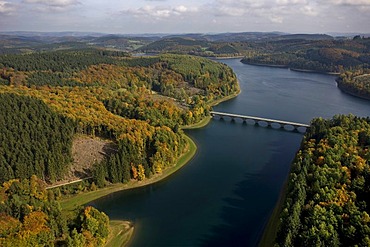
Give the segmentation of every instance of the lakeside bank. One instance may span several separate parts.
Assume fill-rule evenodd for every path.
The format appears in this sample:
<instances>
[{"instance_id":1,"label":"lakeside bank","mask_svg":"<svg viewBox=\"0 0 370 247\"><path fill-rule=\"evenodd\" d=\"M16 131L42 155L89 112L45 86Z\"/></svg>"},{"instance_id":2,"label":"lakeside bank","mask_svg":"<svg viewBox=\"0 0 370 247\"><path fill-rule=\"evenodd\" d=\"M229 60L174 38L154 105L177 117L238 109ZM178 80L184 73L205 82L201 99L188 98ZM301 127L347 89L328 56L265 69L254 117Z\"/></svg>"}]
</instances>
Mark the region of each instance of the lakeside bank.
<instances>
[{"instance_id":1,"label":"lakeside bank","mask_svg":"<svg viewBox=\"0 0 370 247\"><path fill-rule=\"evenodd\" d=\"M241 62L248 65L259 66L263 67L280 68L288 69L292 71L308 73L324 74L329 75L339 76L341 74L338 72L329 72L314 70L305 69L301 69L289 67L289 65L270 64L248 62L242 59Z\"/></svg>"},{"instance_id":2,"label":"lakeside bank","mask_svg":"<svg viewBox=\"0 0 370 247\"><path fill-rule=\"evenodd\" d=\"M174 166L167 168L160 174L153 175L152 177L141 181L132 180L129 182L124 184L120 183L116 184L112 184L94 191L85 192L80 194L71 196L63 199L59 202L65 214L71 213L75 208L86 204L90 202L113 193L117 192L147 186L162 181L179 170L189 162L195 155L197 151L197 147L195 143L188 135L184 134L184 136L188 142L188 146L186 151L177 161ZM110 236L107 241L106 246L124 246L128 244L134 231L134 227L133 222L116 220L110 223L110 231L113 233L117 233ZM211 121L211 116L206 116L200 122L190 125L180 127L185 130L188 129L195 129L204 127ZM211 106L214 106L220 103L232 99L241 93L240 86L238 91L221 99L218 99L207 103ZM117 230L118 227L122 230Z\"/></svg>"},{"instance_id":3,"label":"lakeside bank","mask_svg":"<svg viewBox=\"0 0 370 247\"><path fill-rule=\"evenodd\" d=\"M70 211L74 209L75 207L86 204L92 201L112 193L120 191L146 186L160 181L171 175L177 171L186 164L193 158L197 151L197 147L194 141L188 136L185 133L184 136L187 140L189 145L186 152L178 159L174 166L170 167L166 169L160 174L153 175L153 176L142 181L133 180L125 184L121 183L113 184L107 186L103 188L100 188L94 191L85 192L81 194L75 195L62 199L60 203L63 210ZM195 129L204 127L210 122L211 118L210 116L207 116L197 123L189 125L183 126L182 125L181 129ZM229 100L238 96L241 92L240 87L238 91L221 99L218 99L208 103L211 106L215 106L225 101Z\"/></svg>"},{"instance_id":4,"label":"lakeside bank","mask_svg":"<svg viewBox=\"0 0 370 247\"><path fill-rule=\"evenodd\" d=\"M363 95L354 91L357 88L354 88L341 82L340 78L339 78L335 81L337 82L337 86L342 92L350 95L356 97L367 100L370 100L370 96L366 95Z\"/></svg>"},{"instance_id":5,"label":"lakeside bank","mask_svg":"<svg viewBox=\"0 0 370 247\"><path fill-rule=\"evenodd\" d=\"M113 184L103 188L93 191L87 192L67 198L61 200L60 204L63 212L67 214L72 213L73 210L78 207L86 204L92 201L116 192L142 187L161 181L165 179L180 169L192 159L196 153L197 149L195 142L189 137L185 135L189 145L186 152L180 157L174 166L163 171L161 175L156 175L143 181L131 181L125 184L120 183L118 184ZM126 246L129 242L134 232L135 227L132 222L124 220L110 220L109 224L110 230L110 234L105 245L111 247L116 247Z\"/></svg>"},{"instance_id":6,"label":"lakeside bank","mask_svg":"<svg viewBox=\"0 0 370 247\"><path fill-rule=\"evenodd\" d=\"M162 180L176 172L193 158L196 152L197 148L195 143L189 136L185 135L189 145L186 152L179 158L175 165L171 167L166 169L160 174L154 175L150 178L146 179L142 181L132 180L129 182L124 184L122 183L112 184L102 188L96 190L83 193L62 199L60 202L63 211L71 211L77 207L83 205L112 193L120 191L146 186L157 182Z\"/></svg>"}]
</instances>

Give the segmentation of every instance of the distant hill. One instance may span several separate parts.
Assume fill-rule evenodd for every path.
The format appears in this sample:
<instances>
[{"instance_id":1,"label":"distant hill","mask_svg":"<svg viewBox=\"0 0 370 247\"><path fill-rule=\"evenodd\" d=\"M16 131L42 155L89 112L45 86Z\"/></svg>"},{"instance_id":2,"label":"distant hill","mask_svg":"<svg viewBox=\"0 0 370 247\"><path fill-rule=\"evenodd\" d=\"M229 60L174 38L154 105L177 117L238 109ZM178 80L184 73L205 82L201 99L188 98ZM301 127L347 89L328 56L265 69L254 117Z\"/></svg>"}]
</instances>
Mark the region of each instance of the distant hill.
<instances>
[{"instance_id":1,"label":"distant hill","mask_svg":"<svg viewBox=\"0 0 370 247\"><path fill-rule=\"evenodd\" d=\"M207 34L186 34L172 35L164 37L165 38L171 38L175 37L184 38L190 38L198 40L202 40L212 42L216 41L221 42L234 42L252 40L257 40L274 38L283 35L283 33L273 32L274 33L264 32L243 32L241 33L229 33Z\"/></svg>"},{"instance_id":2,"label":"distant hill","mask_svg":"<svg viewBox=\"0 0 370 247\"><path fill-rule=\"evenodd\" d=\"M335 40L332 36L321 34L290 34L275 32L271 33L257 32L245 32L243 33L231 33L209 34L183 34L167 36L162 39L153 42L145 46L140 47L137 51L142 52L156 52L158 53L162 52L183 53L204 56L237 56L246 55L257 50L264 49L265 43L266 42L280 43L290 49L292 43L300 45L313 41L318 41Z\"/></svg>"},{"instance_id":3,"label":"distant hill","mask_svg":"<svg viewBox=\"0 0 370 247\"><path fill-rule=\"evenodd\" d=\"M332 40L335 38L331 36L326 34L289 34L287 35L283 35L275 37L275 39L280 40Z\"/></svg>"},{"instance_id":4,"label":"distant hill","mask_svg":"<svg viewBox=\"0 0 370 247\"><path fill-rule=\"evenodd\" d=\"M202 39L196 39L183 36L185 37L171 37L162 39L151 43L138 49L138 51L145 52L180 52L180 51L184 53L192 51L201 51L203 47L204 48L205 48L211 45L206 41Z\"/></svg>"},{"instance_id":5,"label":"distant hill","mask_svg":"<svg viewBox=\"0 0 370 247\"><path fill-rule=\"evenodd\" d=\"M367 55L363 56L362 53L367 50L366 46L368 42L352 42L352 37L335 37L325 34L292 34L277 32L256 32L222 33L213 34L209 33L169 34L148 34L132 35L110 34L83 32L0 32L0 54L15 53L24 53L54 50L101 48L131 52L160 53L174 53L187 54L210 57L226 57L245 56L256 62L286 64L299 57L299 63L302 64L301 58L305 60L315 61L325 59L325 65L323 70L332 70L331 59L335 58L335 63L347 67L358 64L368 59ZM336 62L339 58L345 62ZM318 67L315 65L310 67Z\"/></svg>"},{"instance_id":6,"label":"distant hill","mask_svg":"<svg viewBox=\"0 0 370 247\"><path fill-rule=\"evenodd\" d=\"M79 49L97 47L128 51L132 51L142 46L150 43L159 39L161 37L151 36L140 37L117 35L109 35L98 33L90 33L68 32L57 33L23 32L0 32L0 54L15 53L46 51L72 49Z\"/></svg>"},{"instance_id":7,"label":"distant hill","mask_svg":"<svg viewBox=\"0 0 370 247\"><path fill-rule=\"evenodd\" d=\"M108 34L93 32L75 32L71 31L63 32L38 32L20 31L12 31L8 32L0 32L0 34L10 35L15 36L34 37L66 37L70 36L77 37L83 37L88 36L99 37L107 35Z\"/></svg>"}]
</instances>

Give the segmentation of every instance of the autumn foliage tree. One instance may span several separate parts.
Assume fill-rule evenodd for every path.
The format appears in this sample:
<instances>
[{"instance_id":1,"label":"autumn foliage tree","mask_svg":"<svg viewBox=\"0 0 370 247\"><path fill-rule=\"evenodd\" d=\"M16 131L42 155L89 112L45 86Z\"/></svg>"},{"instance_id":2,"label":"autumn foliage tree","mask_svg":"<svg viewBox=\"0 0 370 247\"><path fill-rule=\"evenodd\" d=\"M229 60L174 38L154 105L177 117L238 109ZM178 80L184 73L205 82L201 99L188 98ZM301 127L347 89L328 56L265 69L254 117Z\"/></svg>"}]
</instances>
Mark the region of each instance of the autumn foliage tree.
<instances>
[{"instance_id":1,"label":"autumn foliage tree","mask_svg":"<svg viewBox=\"0 0 370 247\"><path fill-rule=\"evenodd\" d=\"M76 219L67 219L62 216L61 209L58 202L46 191L44 182L40 180L34 175L30 179L12 180L4 183L0 188L0 246L52 246L56 245L65 246L72 246L79 241L85 246L102 246L107 240L109 219L106 215L91 207L87 207L81 210Z\"/></svg>"},{"instance_id":2,"label":"autumn foliage tree","mask_svg":"<svg viewBox=\"0 0 370 247\"><path fill-rule=\"evenodd\" d=\"M352 115L346 116L340 115L328 120L319 118L312 121L311 127L306 134L300 150L297 154L290 173L287 193L280 219L280 226L276 241L276 246L369 246L370 241L370 212L368 200L369 196L370 152L370 118L359 118Z\"/></svg>"},{"instance_id":3,"label":"autumn foliage tree","mask_svg":"<svg viewBox=\"0 0 370 247\"><path fill-rule=\"evenodd\" d=\"M155 58L132 58L113 56L109 53L103 54L90 50L85 52L70 51L39 54L0 56L0 60L5 67L1 72L1 77L8 81L8 85L0 86L0 91L4 96L2 106L7 115L6 122L2 123L4 131L20 133L24 138L11 136L3 139L3 146L8 147L0 166L3 181L13 178L26 178L34 174L46 180L53 181L62 178L71 160L70 148L72 133L81 133L91 135L97 135L112 139L118 144L117 152L101 163L95 165L93 173L99 186L103 186L108 182L126 182L132 178L132 166L141 171L140 175L133 178L139 179L151 176L174 164L177 158L185 152L187 145L179 126L197 122L209 113L209 102L239 91L236 78L231 69L224 65L206 59L188 56L166 55ZM32 110L27 108L27 103L17 103L20 107L13 106L9 99L9 93L19 101L34 101L43 106L42 110L54 115L55 120L49 121L50 117L43 117L32 113L41 107L32 106ZM12 114L18 118L22 116L24 125L34 124L27 128L17 131L8 131L14 124L11 119ZM21 144L25 148L19 148L13 140L27 140ZM50 143L46 143L43 136L50 132L54 137L46 137ZM37 126L44 133L36 134L31 132L37 129L33 125ZM39 146L42 152L31 151ZM18 121L17 127L21 128L22 124ZM56 63L60 61L63 65Z\"/></svg>"}]
</instances>

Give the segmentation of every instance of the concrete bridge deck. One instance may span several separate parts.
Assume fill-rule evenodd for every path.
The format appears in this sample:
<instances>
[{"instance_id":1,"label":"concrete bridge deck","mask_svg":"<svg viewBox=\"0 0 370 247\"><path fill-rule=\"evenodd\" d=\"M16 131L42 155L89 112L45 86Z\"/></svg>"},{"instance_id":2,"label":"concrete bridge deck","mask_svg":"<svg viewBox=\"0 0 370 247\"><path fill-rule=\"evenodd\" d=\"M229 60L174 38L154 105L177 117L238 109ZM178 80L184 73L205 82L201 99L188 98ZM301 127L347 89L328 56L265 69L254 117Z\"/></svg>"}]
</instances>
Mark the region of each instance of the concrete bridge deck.
<instances>
[{"instance_id":1,"label":"concrete bridge deck","mask_svg":"<svg viewBox=\"0 0 370 247\"><path fill-rule=\"evenodd\" d=\"M271 124L276 123L276 124L280 124L280 127L283 128L287 125L293 126L294 130L298 130L299 127L309 128L311 126L307 124L306 124L288 121L286 121L274 119L265 118L253 116L243 115L228 113L223 112L211 111L210 113L212 117L217 116L221 118L225 117L229 117L232 119L238 118L244 120L242 121L251 120L255 121L255 124L258 124L260 122L266 122L271 128Z\"/></svg>"}]
</instances>

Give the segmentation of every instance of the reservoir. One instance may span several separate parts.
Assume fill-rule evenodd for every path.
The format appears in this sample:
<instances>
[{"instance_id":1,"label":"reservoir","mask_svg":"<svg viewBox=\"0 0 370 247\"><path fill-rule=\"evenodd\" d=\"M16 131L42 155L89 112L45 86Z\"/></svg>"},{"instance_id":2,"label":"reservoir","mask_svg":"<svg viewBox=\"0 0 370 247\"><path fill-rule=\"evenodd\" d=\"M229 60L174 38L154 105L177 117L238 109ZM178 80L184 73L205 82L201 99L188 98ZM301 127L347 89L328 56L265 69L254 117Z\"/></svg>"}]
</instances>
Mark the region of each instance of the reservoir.
<instances>
[{"instance_id":1,"label":"reservoir","mask_svg":"<svg viewBox=\"0 0 370 247\"><path fill-rule=\"evenodd\" d=\"M135 232L129 246L257 246L263 231L289 173L290 165L300 145L303 134L245 124L240 121L232 122L226 118L225 120L212 120L207 127L186 132L197 143L198 151L194 159L176 173L161 182L145 187L114 193L91 203L100 210L106 212L111 219L121 219L133 221L135 228ZM214 111L227 112L304 123L309 123L313 117L329 118L336 114L352 114L362 116L370 116L370 102L342 93L336 86L335 77L330 75L296 72L288 69L254 66L243 64L236 58L226 60L217 60L230 66L238 76L242 92L238 97L214 107Z\"/></svg>"}]
</instances>

